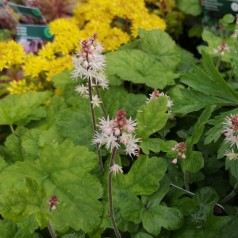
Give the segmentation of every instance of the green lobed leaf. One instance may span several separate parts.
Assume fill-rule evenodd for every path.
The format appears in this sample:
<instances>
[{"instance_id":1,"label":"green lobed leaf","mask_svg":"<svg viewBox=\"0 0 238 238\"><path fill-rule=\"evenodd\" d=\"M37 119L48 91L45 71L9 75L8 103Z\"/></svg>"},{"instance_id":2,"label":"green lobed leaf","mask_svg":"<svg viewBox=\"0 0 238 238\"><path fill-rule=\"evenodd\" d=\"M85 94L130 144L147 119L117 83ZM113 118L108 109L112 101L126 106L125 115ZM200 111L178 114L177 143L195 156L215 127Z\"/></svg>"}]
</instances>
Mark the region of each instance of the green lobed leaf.
<instances>
[{"instance_id":1,"label":"green lobed leaf","mask_svg":"<svg viewBox=\"0 0 238 238\"><path fill-rule=\"evenodd\" d=\"M181 167L184 173L186 171L188 172L195 173L197 172L204 167L204 161L202 153L199 151L190 151L190 152L186 154L186 159L184 160L182 160Z\"/></svg>"},{"instance_id":2,"label":"green lobed leaf","mask_svg":"<svg viewBox=\"0 0 238 238\"><path fill-rule=\"evenodd\" d=\"M198 190L194 197L195 202L198 204L198 208L196 212L193 214L192 219L195 221L201 222L201 221L205 222L207 217L212 214L213 214L213 209L215 205L218 201L218 196L214 190L212 188L208 187L204 187Z\"/></svg>"},{"instance_id":3,"label":"green lobed leaf","mask_svg":"<svg viewBox=\"0 0 238 238\"><path fill-rule=\"evenodd\" d=\"M68 85L70 85L74 86L76 84L71 77L71 72L73 71L66 70L68 71L63 71L57 74L52 77L52 81L55 87L55 88L60 89L61 92L64 93L65 93L65 91Z\"/></svg>"},{"instance_id":4,"label":"green lobed leaf","mask_svg":"<svg viewBox=\"0 0 238 238\"><path fill-rule=\"evenodd\" d=\"M147 233L143 232L139 232L134 235L132 235L132 238L152 238L154 237L150 235Z\"/></svg>"},{"instance_id":5,"label":"green lobed leaf","mask_svg":"<svg viewBox=\"0 0 238 238\"><path fill-rule=\"evenodd\" d=\"M4 219L6 220L0 220L0 233L2 238L14 238L16 231L17 233L17 228L16 223L15 225L12 221L8 220Z\"/></svg>"},{"instance_id":6,"label":"green lobed leaf","mask_svg":"<svg viewBox=\"0 0 238 238\"><path fill-rule=\"evenodd\" d=\"M197 16L201 14L202 13L202 9L201 4L199 0L179 0L178 3L178 8L185 13L193 16Z\"/></svg>"},{"instance_id":7,"label":"green lobed leaf","mask_svg":"<svg viewBox=\"0 0 238 238\"><path fill-rule=\"evenodd\" d=\"M157 236L160 232L162 227L168 230L175 230L181 227L183 223L183 216L181 212L177 209L159 205L156 205L156 206L145 209L145 210L142 217L143 228L144 227L146 231L155 236Z\"/></svg>"},{"instance_id":8,"label":"green lobed leaf","mask_svg":"<svg viewBox=\"0 0 238 238\"><path fill-rule=\"evenodd\" d=\"M98 200L102 195L102 188L97 178L89 173L97 164L97 158L96 154L89 152L87 148L73 145L69 140L61 144L51 144L45 145L38 160L18 162L6 168L0 175L0 180L5 182L0 184L0 188L2 192L0 195L0 201L1 207L0 212L4 217L6 216L16 220L21 221L33 214L37 217L38 225L43 218L37 212L32 205L37 206L34 192L28 194L28 198L23 197L26 191L25 180L26 177L37 182L41 188L45 190L46 196L40 195L39 189L36 189L35 193L38 194L38 200L47 207L47 200L53 195L57 195L60 203L52 215L52 224L57 231L62 231L70 227L76 230L81 230L86 233L91 232L99 226L101 213L101 206ZM15 191L23 196L16 196L10 200L11 194ZM12 209L15 207L19 209Z\"/></svg>"},{"instance_id":9,"label":"green lobed leaf","mask_svg":"<svg viewBox=\"0 0 238 238\"><path fill-rule=\"evenodd\" d=\"M118 190L119 189L128 189L128 190L136 195L143 195L141 194L147 195L151 194L156 191L159 187L159 181L163 178L165 174L167 169L167 165L164 159L155 157L149 158L146 156L142 156L134 162L129 172L126 174L122 176L118 176L116 177L114 183Z\"/></svg>"},{"instance_id":10,"label":"green lobed leaf","mask_svg":"<svg viewBox=\"0 0 238 238\"><path fill-rule=\"evenodd\" d=\"M164 197L166 195L170 188L170 181L167 176L164 176L162 180L160 181L160 185L158 191L150 195L143 195L142 194L141 199L143 203L143 204L149 207L152 205L155 206L156 204L159 205Z\"/></svg>"},{"instance_id":11,"label":"green lobed leaf","mask_svg":"<svg viewBox=\"0 0 238 238\"><path fill-rule=\"evenodd\" d=\"M166 152L170 151L171 149L177 142L175 141L170 140L170 141L163 140L159 138L146 138L148 139L143 139L143 140L140 144L140 146L143 152L147 155L148 155L150 151L157 153L161 151Z\"/></svg>"},{"instance_id":12,"label":"green lobed leaf","mask_svg":"<svg viewBox=\"0 0 238 238\"><path fill-rule=\"evenodd\" d=\"M3 150L8 161L29 160L33 160L39 158L42 148L46 145L50 143L53 143L51 144L62 142L62 139L57 131L55 127L50 128L46 130L40 129L39 128L33 129L29 129L22 127L18 127L14 134L11 134L7 139L5 143L5 147L3 147Z\"/></svg>"},{"instance_id":13,"label":"green lobed leaf","mask_svg":"<svg viewBox=\"0 0 238 238\"><path fill-rule=\"evenodd\" d=\"M138 137L142 137L140 138L145 139L147 138L151 135L157 132L164 127L168 119L168 114L166 113L167 109L167 98L162 96L140 107L138 111L137 118L138 126L137 133Z\"/></svg>"},{"instance_id":14,"label":"green lobed leaf","mask_svg":"<svg viewBox=\"0 0 238 238\"><path fill-rule=\"evenodd\" d=\"M141 217L143 209L143 205L139 198L128 190L120 190L116 195L114 198L116 207L119 208L121 216L125 219L129 221L131 221L137 224L139 224L141 221Z\"/></svg>"},{"instance_id":15,"label":"green lobed leaf","mask_svg":"<svg viewBox=\"0 0 238 238\"><path fill-rule=\"evenodd\" d=\"M193 199L197 206L194 212L192 208L190 215L186 217L186 222L182 228L174 232L172 236L174 238L187 238L191 237L198 238L204 237L213 238L222 237L220 238L232 237L236 238L237 234L236 226L237 228L237 220L230 216L214 216L213 213L214 205L218 202L218 197L216 193L213 189L208 187L204 187L198 191Z\"/></svg>"},{"instance_id":16,"label":"green lobed leaf","mask_svg":"<svg viewBox=\"0 0 238 238\"><path fill-rule=\"evenodd\" d=\"M4 194L0 202L0 209L5 218L11 219L15 222L21 222L30 218L34 214L35 219L40 227L44 227L47 226L49 217L49 210L47 204L44 202L47 201L45 191L35 180L25 176L22 187L14 187L14 189L9 189L8 193ZM4 201L8 201L5 204Z\"/></svg>"},{"instance_id":17,"label":"green lobed leaf","mask_svg":"<svg viewBox=\"0 0 238 238\"><path fill-rule=\"evenodd\" d=\"M131 50L123 50L112 52L107 55L107 71L110 78L114 75L119 76L121 80L126 81L130 81L137 84L141 84L142 83L152 88L164 89L166 86L175 84L174 80L178 77L178 74L168 70L162 63L149 54L137 49L133 49Z\"/></svg>"},{"instance_id":18,"label":"green lobed leaf","mask_svg":"<svg viewBox=\"0 0 238 238\"><path fill-rule=\"evenodd\" d=\"M18 124L18 122L24 119L25 119L33 113L40 105L44 103L45 100L49 98L50 94L50 92L27 92L29 93L18 95L9 95L4 98L0 101L0 114L1 116L0 121L0 125L9 125Z\"/></svg>"},{"instance_id":19,"label":"green lobed leaf","mask_svg":"<svg viewBox=\"0 0 238 238\"><path fill-rule=\"evenodd\" d=\"M144 29L139 29L139 35L140 39L139 41L139 45L142 49L144 51L152 56L162 64L167 71L172 70L174 70L176 67L180 62L181 58L180 51L177 46L175 42L171 37L169 34L164 31L156 29L150 31L142 30Z\"/></svg>"},{"instance_id":20,"label":"green lobed leaf","mask_svg":"<svg viewBox=\"0 0 238 238\"><path fill-rule=\"evenodd\" d=\"M111 116L109 117L114 117L118 110L122 108L126 111L127 115L132 117L133 118L136 116L137 110L140 106L144 104L146 100L145 96L141 94L137 94L129 93L124 89L119 87L110 87L110 90L102 91L101 94L107 114Z\"/></svg>"},{"instance_id":21,"label":"green lobed leaf","mask_svg":"<svg viewBox=\"0 0 238 238\"><path fill-rule=\"evenodd\" d=\"M95 147L92 143L93 134L92 121L90 114L90 110L91 109L87 108L89 110L84 110L84 108L82 104L82 108L78 108L80 109L76 110L73 108L69 108L59 111L56 116L56 125L60 135L73 141L75 144L87 146L87 147L92 149Z\"/></svg>"}]
</instances>

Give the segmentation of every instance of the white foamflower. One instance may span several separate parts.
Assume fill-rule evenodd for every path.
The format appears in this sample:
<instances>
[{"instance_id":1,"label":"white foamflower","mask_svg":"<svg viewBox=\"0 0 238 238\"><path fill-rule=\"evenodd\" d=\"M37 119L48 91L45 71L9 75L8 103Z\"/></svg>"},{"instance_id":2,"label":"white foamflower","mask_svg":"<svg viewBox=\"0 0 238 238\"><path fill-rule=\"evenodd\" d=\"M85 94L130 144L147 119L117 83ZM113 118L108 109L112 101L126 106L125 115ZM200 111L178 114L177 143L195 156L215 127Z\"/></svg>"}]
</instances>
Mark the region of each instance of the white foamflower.
<instances>
[{"instance_id":1,"label":"white foamflower","mask_svg":"<svg viewBox=\"0 0 238 238\"><path fill-rule=\"evenodd\" d=\"M86 86L82 84L83 85L80 85L76 86L75 91L82 96L86 97L84 96L88 97L89 93L88 88L88 86Z\"/></svg>"},{"instance_id":2,"label":"white foamflower","mask_svg":"<svg viewBox=\"0 0 238 238\"><path fill-rule=\"evenodd\" d=\"M93 95L92 98L91 103L93 106L94 107L92 108L99 107L102 102L101 99L97 96L99 95Z\"/></svg>"},{"instance_id":3,"label":"white foamflower","mask_svg":"<svg viewBox=\"0 0 238 238\"><path fill-rule=\"evenodd\" d=\"M123 173L122 167L117 164L112 164L114 165L110 167L110 173L113 173L114 175L118 174Z\"/></svg>"},{"instance_id":4,"label":"white foamflower","mask_svg":"<svg viewBox=\"0 0 238 238\"><path fill-rule=\"evenodd\" d=\"M225 155L227 159L232 160L238 160L238 154L233 151L235 150L232 150L228 151L230 150L226 151L227 152L223 155Z\"/></svg>"}]
</instances>

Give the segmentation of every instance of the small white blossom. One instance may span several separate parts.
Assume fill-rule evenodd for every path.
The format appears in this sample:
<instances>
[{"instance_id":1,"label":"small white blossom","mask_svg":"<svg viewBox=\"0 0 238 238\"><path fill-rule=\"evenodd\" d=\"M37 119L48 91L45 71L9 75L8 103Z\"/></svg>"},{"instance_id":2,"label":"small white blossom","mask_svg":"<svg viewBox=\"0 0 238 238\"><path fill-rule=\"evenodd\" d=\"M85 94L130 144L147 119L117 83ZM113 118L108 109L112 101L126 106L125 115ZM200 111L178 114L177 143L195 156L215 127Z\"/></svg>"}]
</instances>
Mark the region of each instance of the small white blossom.
<instances>
[{"instance_id":1,"label":"small white blossom","mask_svg":"<svg viewBox=\"0 0 238 238\"><path fill-rule=\"evenodd\" d=\"M94 95L93 94L91 103L93 106L93 108L98 107L99 107L102 102L98 96L99 95Z\"/></svg>"},{"instance_id":2,"label":"small white blossom","mask_svg":"<svg viewBox=\"0 0 238 238\"><path fill-rule=\"evenodd\" d=\"M230 117L227 116L225 119L225 120L224 124L223 122L224 128L223 132L225 136L225 142L230 144L231 147L235 145L238 149L238 115L237 113L234 117L231 113Z\"/></svg>"},{"instance_id":3,"label":"small white blossom","mask_svg":"<svg viewBox=\"0 0 238 238\"><path fill-rule=\"evenodd\" d=\"M103 118L100 119L99 125L99 129L104 133L107 135L110 135L113 131L113 127L111 122L108 116L107 119Z\"/></svg>"},{"instance_id":4,"label":"small white blossom","mask_svg":"<svg viewBox=\"0 0 238 238\"><path fill-rule=\"evenodd\" d=\"M82 84L83 85L80 85L76 86L75 91L81 95L81 96L88 97L89 91L88 92L88 87Z\"/></svg>"},{"instance_id":5,"label":"small white blossom","mask_svg":"<svg viewBox=\"0 0 238 238\"><path fill-rule=\"evenodd\" d=\"M114 175L118 174L123 173L122 167L117 164L114 164L114 165L110 167L110 173L113 173Z\"/></svg>"},{"instance_id":6,"label":"small white blossom","mask_svg":"<svg viewBox=\"0 0 238 238\"><path fill-rule=\"evenodd\" d=\"M107 119L103 118L100 119L99 124L98 126L101 132L96 132L94 136L93 143L97 144L100 146L105 145L106 148L111 150L115 148L117 149L118 148L122 145L126 146L125 147L126 154L130 156L138 156L140 148L138 144L141 141L132 134L134 132L136 128L137 122L131 119L132 118L126 119L126 112L123 110L119 110L117 113L115 118L111 120L110 120L108 116Z\"/></svg>"},{"instance_id":7,"label":"small white blossom","mask_svg":"<svg viewBox=\"0 0 238 238\"><path fill-rule=\"evenodd\" d=\"M216 54L221 55L219 56L224 56L226 52L230 52L230 49L227 43L223 41L218 47L213 49L213 53Z\"/></svg>"},{"instance_id":8,"label":"small white blossom","mask_svg":"<svg viewBox=\"0 0 238 238\"><path fill-rule=\"evenodd\" d=\"M130 133L134 132L136 128L137 124L137 122L136 121L131 119L131 117L127 120L127 124L128 125L124 126L124 129L128 131Z\"/></svg>"},{"instance_id":9,"label":"small white blossom","mask_svg":"<svg viewBox=\"0 0 238 238\"><path fill-rule=\"evenodd\" d=\"M75 55L72 59L74 67L74 69L72 73L72 78L75 79L79 78L86 80L90 80L96 84L96 86L99 86L103 88L103 89L107 89L109 84L104 73L105 65L105 56L102 54L104 49L102 45L96 41L97 37L96 33L94 35L86 40L84 40L80 42L82 49L81 51L76 54Z\"/></svg>"},{"instance_id":10,"label":"small white blossom","mask_svg":"<svg viewBox=\"0 0 238 238\"><path fill-rule=\"evenodd\" d=\"M223 155L225 155L227 159L232 160L238 160L238 154L233 151L235 150L230 150L232 151L225 151L227 152Z\"/></svg>"},{"instance_id":11,"label":"small white blossom","mask_svg":"<svg viewBox=\"0 0 238 238\"><path fill-rule=\"evenodd\" d=\"M111 149L111 150L116 147L116 148L120 148L118 147L120 146L118 142L118 138L111 133L110 135L105 135L105 146L107 149Z\"/></svg>"},{"instance_id":12,"label":"small white blossom","mask_svg":"<svg viewBox=\"0 0 238 238\"><path fill-rule=\"evenodd\" d=\"M164 94L164 92L159 92L156 88L150 95L149 93L149 98L147 98L147 103L148 103L155 99L160 97L161 96L166 96L167 100L167 105L168 109L171 109L173 105L173 102L168 95Z\"/></svg>"},{"instance_id":13,"label":"small white blossom","mask_svg":"<svg viewBox=\"0 0 238 238\"><path fill-rule=\"evenodd\" d=\"M140 145L136 144L140 142L140 139L130 136L132 137L127 141L126 148L126 154L128 154L130 156L135 155L133 156L137 156L138 154L139 148L139 146Z\"/></svg>"}]
</instances>

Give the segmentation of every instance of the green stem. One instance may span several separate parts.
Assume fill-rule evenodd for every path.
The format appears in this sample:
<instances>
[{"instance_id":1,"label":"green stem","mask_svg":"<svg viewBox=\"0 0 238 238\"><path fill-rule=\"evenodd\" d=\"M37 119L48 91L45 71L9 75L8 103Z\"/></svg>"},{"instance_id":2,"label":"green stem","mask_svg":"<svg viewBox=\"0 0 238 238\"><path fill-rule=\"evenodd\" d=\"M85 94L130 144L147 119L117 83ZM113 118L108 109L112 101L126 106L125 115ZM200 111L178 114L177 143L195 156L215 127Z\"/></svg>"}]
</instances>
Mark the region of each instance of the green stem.
<instances>
[{"instance_id":1,"label":"green stem","mask_svg":"<svg viewBox=\"0 0 238 238\"><path fill-rule=\"evenodd\" d=\"M89 95L90 105L92 120L94 133L94 135L97 129L96 123L95 114L93 106L91 102L92 102L92 83L90 78L88 81L88 87ZM101 172L103 176L104 174L104 168L101 154L99 144L96 145L97 150L99 163L101 168Z\"/></svg>"},{"instance_id":2,"label":"green stem","mask_svg":"<svg viewBox=\"0 0 238 238\"><path fill-rule=\"evenodd\" d=\"M189 174L186 170L184 173L184 185L186 190L189 191L190 191L189 184Z\"/></svg>"},{"instance_id":3,"label":"green stem","mask_svg":"<svg viewBox=\"0 0 238 238\"><path fill-rule=\"evenodd\" d=\"M234 197L237 195L238 185L238 180L235 184L233 189L227 196L222 199L220 203L223 204L227 203L229 201Z\"/></svg>"},{"instance_id":4,"label":"green stem","mask_svg":"<svg viewBox=\"0 0 238 238\"><path fill-rule=\"evenodd\" d=\"M218 56L218 59L216 63L216 67L219 71L219 68L221 60L221 56Z\"/></svg>"},{"instance_id":5,"label":"green stem","mask_svg":"<svg viewBox=\"0 0 238 238\"><path fill-rule=\"evenodd\" d=\"M108 195L109 209L109 213L110 217L113 227L115 234L117 238L121 238L121 235L118 229L115 219L113 207L112 189L112 172L109 171L108 180ZM109 170L113 165L115 161L116 147L112 149L109 165Z\"/></svg>"},{"instance_id":6,"label":"green stem","mask_svg":"<svg viewBox=\"0 0 238 238\"><path fill-rule=\"evenodd\" d=\"M15 131L12 125L9 125L10 129L13 134L15 134Z\"/></svg>"},{"instance_id":7,"label":"green stem","mask_svg":"<svg viewBox=\"0 0 238 238\"><path fill-rule=\"evenodd\" d=\"M57 238L57 236L50 222L49 221L48 228L49 232L51 236L51 238Z\"/></svg>"}]
</instances>

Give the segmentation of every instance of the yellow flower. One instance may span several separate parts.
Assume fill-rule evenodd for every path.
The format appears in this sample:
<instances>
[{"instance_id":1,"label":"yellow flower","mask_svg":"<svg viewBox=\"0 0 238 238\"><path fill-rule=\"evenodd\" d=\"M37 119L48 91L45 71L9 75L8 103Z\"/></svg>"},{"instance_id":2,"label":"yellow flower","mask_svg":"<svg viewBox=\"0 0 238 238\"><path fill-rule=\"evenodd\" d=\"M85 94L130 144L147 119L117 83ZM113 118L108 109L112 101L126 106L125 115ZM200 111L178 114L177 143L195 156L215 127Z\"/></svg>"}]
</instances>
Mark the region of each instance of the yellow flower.
<instances>
[{"instance_id":1,"label":"yellow flower","mask_svg":"<svg viewBox=\"0 0 238 238\"><path fill-rule=\"evenodd\" d=\"M155 29L160 29L164 30L166 27L165 23L160 17L153 13L149 14L149 12L145 5L145 0L99 0L88 0L88 2L84 4L79 4L76 8L74 13L76 18L81 25L80 26L82 30L82 37L86 38L96 32L99 36L99 40L104 46L106 50L114 50L121 46L120 45L125 43L129 41L131 37L137 37L138 33L138 29L141 28L148 30Z\"/></svg>"},{"instance_id":2,"label":"yellow flower","mask_svg":"<svg viewBox=\"0 0 238 238\"><path fill-rule=\"evenodd\" d=\"M4 68L8 68L12 65L21 64L24 60L25 54L22 46L14 41L12 39L11 41L5 42L0 42L0 70L1 72Z\"/></svg>"},{"instance_id":3,"label":"yellow flower","mask_svg":"<svg viewBox=\"0 0 238 238\"><path fill-rule=\"evenodd\" d=\"M141 28L146 30L150 30L157 29L165 30L166 26L165 22L160 18L157 16L153 14L151 14L144 12L143 14L139 15L136 16L132 21L132 34L135 38L136 37L138 36L138 29Z\"/></svg>"},{"instance_id":4,"label":"yellow flower","mask_svg":"<svg viewBox=\"0 0 238 238\"><path fill-rule=\"evenodd\" d=\"M56 53L60 53L63 55L67 55L78 47L78 43L82 38L79 28L75 19L73 18L61 18L53 21L49 24L50 32L55 36L54 40L52 44L53 50Z\"/></svg>"},{"instance_id":5,"label":"yellow flower","mask_svg":"<svg viewBox=\"0 0 238 238\"><path fill-rule=\"evenodd\" d=\"M51 67L50 63L51 62L46 59L40 56L36 56L32 54L28 54L26 57L25 61L25 65L23 65L24 74L25 76L29 76L33 78L35 78L39 76L39 75L42 71L46 71Z\"/></svg>"},{"instance_id":6,"label":"yellow flower","mask_svg":"<svg viewBox=\"0 0 238 238\"><path fill-rule=\"evenodd\" d=\"M73 69L72 57L69 55L63 57L59 57L55 59L50 62L49 62L51 66L46 73L47 78L46 79L47 81L51 81L52 76L53 76L65 70L69 70Z\"/></svg>"},{"instance_id":7,"label":"yellow flower","mask_svg":"<svg viewBox=\"0 0 238 238\"><path fill-rule=\"evenodd\" d=\"M43 46L45 47L43 47L39 50L38 55L43 58L50 60L55 59L56 55L55 57L54 42L48 42Z\"/></svg>"},{"instance_id":8,"label":"yellow flower","mask_svg":"<svg viewBox=\"0 0 238 238\"><path fill-rule=\"evenodd\" d=\"M26 93L30 91L37 91L42 90L43 87L42 87L41 83L34 84L33 82L27 83L28 82L24 79L18 81L14 80L13 81L9 83L9 87L7 89L10 94L22 94Z\"/></svg>"}]
</instances>

